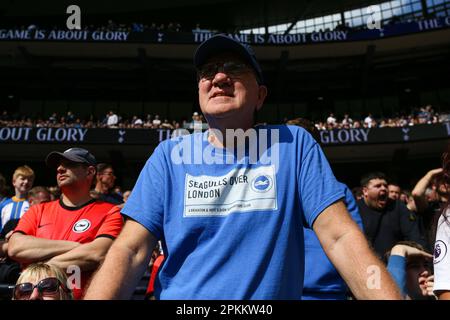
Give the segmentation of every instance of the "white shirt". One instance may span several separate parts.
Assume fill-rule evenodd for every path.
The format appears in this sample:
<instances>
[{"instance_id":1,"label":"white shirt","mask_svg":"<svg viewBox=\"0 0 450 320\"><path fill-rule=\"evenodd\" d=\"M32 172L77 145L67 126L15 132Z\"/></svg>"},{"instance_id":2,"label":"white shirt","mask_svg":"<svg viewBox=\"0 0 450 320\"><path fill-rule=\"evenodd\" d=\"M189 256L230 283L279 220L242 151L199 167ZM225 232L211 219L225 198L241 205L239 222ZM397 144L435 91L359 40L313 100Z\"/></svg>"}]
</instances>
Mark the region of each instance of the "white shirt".
<instances>
[{"instance_id":1,"label":"white shirt","mask_svg":"<svg viewBox=\"0 0 450 320\"><path fill-rule=\"evenodd\" d=\"M436 236L436 240L434 250L434 273L435 277L434 282L434 291L445 290L450 290L450 251L449 253L450 245L450 211L448 208L445 212L446 219L442 214L439 219Z\"/></svg>"},{"instance_id":2,"label":"white shirt","mask_svg":"<svg viewBox=\"0 0 450 320\"><path fill-rule=\"evenodd\" d=\"M118 116L115 114L111 114L113 115L108 116L107 123L108 126L116 125L118 122Z\"/></svg>"},{"instance_id":3,"label":"white shirt","mask_svg":"<svg viewBox=\"0 0 450 320\"><path fill-rule=\"evenodd\" d=\"M335 118L331 116L330 115L327 119L327 123L330 124L334 124L332 125L336 124L336 118Z\"/></svg>"}]
</instances>

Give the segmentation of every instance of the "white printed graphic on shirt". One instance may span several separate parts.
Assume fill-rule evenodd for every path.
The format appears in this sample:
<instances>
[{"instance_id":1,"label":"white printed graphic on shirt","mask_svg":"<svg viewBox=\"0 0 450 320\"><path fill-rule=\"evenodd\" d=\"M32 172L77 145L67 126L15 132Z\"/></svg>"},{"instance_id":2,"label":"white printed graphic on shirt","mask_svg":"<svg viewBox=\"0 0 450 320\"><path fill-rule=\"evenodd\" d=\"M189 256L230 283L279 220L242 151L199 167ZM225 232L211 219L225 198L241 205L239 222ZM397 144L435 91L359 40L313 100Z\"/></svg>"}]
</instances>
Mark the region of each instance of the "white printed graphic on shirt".
<instances>
[{"instance_id":1,"label":"white printed graphic on shirt","mask_svg":"<svg viewBox=\"0 0 450 320\"><path fill-rule=\"evenodd\" d=\"M223 176L194 176L186 174L184 197L184 217L201 217L224 216L228 215L234 212L244 212L266 210L277 210L275 167L273 165L254 168L243 168L238 170L234 170Z\"/></svg>"}]
</instances>

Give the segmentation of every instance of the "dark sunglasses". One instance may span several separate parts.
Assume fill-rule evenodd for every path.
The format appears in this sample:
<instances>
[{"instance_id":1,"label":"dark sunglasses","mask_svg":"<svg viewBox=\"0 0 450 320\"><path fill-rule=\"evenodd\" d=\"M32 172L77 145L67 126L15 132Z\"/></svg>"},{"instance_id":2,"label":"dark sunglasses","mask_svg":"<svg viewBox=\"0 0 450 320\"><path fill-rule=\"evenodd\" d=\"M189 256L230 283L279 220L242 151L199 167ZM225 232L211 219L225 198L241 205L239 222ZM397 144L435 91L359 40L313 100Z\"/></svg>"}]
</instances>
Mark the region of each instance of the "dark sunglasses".
<instances>
[{"instance_id":1,"label":"dark sunglasses","mask_svg":"<svg viewBox=\"0 0 450 320\"><path fill-rule=\"evenodd\" d=\"M57 278L51 277L43 279L38 283L34 285L28 282L15 285L13 295L15 300L24 300L29 299L33 292L34 288L37 288L39 293L44 296L55 295L60 287L67 292L69 291Z\"/></svg>"},{"instance_id":2,"label":"dark sunglasses","mask_svg":"<svg viewBox=\"0 0 450 320\"><path fill-rule=\"evenodd\" d=\"M197 70L198 79L205 79L209 80L213 79L218 72L222 72L226 74L231 78L239 76L252 70L247 64L234 62L231 61L227 62L208 63L203 65Z\"/></svg>"}]
</instances>

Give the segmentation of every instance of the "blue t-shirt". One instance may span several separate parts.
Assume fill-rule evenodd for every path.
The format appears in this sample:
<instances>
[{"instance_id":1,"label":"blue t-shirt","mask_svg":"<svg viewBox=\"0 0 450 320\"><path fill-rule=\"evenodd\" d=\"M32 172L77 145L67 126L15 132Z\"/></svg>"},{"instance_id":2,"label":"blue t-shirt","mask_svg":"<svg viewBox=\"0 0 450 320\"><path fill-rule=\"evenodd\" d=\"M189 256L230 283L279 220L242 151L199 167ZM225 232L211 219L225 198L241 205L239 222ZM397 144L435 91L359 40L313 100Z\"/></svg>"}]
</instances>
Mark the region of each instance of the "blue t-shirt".
<instances>
[{"instance_id":1,"label":"blue t-shirt","mask_svg":"<svg viewBox=\"0 0 450 320\"><path fill-rule=\"evenodd\" d=\"M14 196L14 197L6 199L0 203L0 233L3 228L9 220L20 219L23 215L29 208L29 203L26 199L22 198L18 198Z\"/></svg>"},{"instance_id":2,"label":"blue t-shirt","mask_svg":"<svg viewBox=\"0 0 450 320\"><path fill-rule=\"evenodd\" d=\"M122 212L147 228L157 239L161 239L166 257L155 282L155 295L157 299L301 299L304 271L304 248L303 225L311 226L319 214L330 205L344 197L344 188L335 178L320 147L310 134L298 126L256 126L258 143L249 143L250 149L242 155L213 147L207 140L207 133L196 133L164 141L156 149L142 170L134 188Z\"/></svg>"},{"instance_id":3,"label":"blue t-shirt","mask_svg":"<svg viewBox=\"0 0 450 320\"><path fill-rule=\"evenodd\" d=\"M309 228L304 228L305 244L305 275L303 295L302 299L307 300L315 300L346 299L347 287L346 284L326 255L316 235L313 230ZM350 189L346 185L342 185L345 189L345 203L352 218L362 230L363 226L362 221L357 204Z\"/></svg>"}]
</instances>

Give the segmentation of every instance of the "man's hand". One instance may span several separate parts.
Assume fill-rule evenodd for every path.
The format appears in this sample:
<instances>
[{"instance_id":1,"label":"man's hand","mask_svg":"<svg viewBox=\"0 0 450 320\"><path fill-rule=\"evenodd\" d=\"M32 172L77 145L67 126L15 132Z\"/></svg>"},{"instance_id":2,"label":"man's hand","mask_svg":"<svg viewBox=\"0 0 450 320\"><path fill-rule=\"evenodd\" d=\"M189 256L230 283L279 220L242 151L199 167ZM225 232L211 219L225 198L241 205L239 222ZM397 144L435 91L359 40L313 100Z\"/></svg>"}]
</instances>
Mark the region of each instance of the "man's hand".
<instances>
[{"instance_id":1,"label":"man's hand","mask_svg":"<svg viewBox=\"0 0 450 320\"><path fill-rule=\"evenodd\" d=\"M402 244L398 244L393 247L391 251L391 255L395 255L402 256L406 258L411 257L411 258L416 257L421 257L428 260L432 260L433 259L433 255L421 250L407 245Z\"/></svg>"},{"instance_id":2,"label":"man's hand","mask_svg":"<svg viewBox=\"0 0 450 320\"><path fill-rule=\"evenodd\" d=\"M5 240L8 242L10 238L14 232L14 230L12 230L5 235Z\"/></svg>"}]
</instances>

